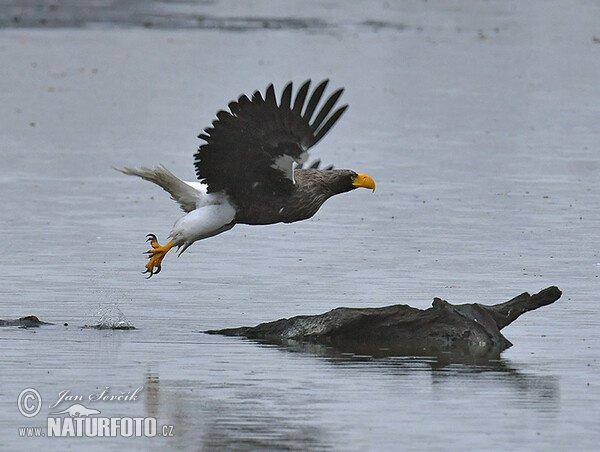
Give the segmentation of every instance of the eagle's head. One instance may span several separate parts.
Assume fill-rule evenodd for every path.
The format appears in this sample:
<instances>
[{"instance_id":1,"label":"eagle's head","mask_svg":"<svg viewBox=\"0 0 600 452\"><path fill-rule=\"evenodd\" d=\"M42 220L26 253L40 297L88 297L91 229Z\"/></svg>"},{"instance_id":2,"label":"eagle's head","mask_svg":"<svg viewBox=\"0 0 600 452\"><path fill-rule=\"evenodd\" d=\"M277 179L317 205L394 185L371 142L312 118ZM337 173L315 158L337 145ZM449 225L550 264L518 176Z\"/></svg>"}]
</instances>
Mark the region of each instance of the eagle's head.
<instances>
[{"instance_id":1,"label":"eagle's head","mask_svg":"<svg viewBox=\"0 0 600 452\"><path fill-rule=\"evenodd\" d=\"M342 193L353 190L357 188L367 188L374 191L376 187L374 180L369 176L365 174L359 174L352 170L340 169L334 169L329 171L328 183L335 194Z\"/></svg>"}]
</instances>

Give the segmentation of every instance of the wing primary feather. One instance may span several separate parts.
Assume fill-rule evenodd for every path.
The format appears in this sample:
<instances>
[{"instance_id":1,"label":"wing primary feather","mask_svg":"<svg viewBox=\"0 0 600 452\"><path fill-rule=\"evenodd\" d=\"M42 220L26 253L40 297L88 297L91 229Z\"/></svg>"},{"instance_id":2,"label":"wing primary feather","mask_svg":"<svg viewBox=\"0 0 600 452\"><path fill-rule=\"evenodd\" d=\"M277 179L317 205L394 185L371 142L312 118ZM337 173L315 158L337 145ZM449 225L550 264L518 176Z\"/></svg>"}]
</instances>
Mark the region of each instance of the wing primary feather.
<instances>
[{"instance_id":1,"label":"wing primary feather","mask_svg":"<svg viewBox=\"0 0 600 452\"><path fill-rule=\"evenodd\" d=\"M280 108L290 109L291 98L293 86L293 83L290 81L285 87L282 93L280 105Z\"/></svg>"},{"instance_id":2,"label":"wing primary feather","mask_svg":"<svg viewBox=\"0 0 600 452\"><path fill-rule=\"evenodd\" d=\"M313 145L320 141L323 137L331 128L337 121L345 111L348 107L348 105L344 105L337 110L335 112L327 121L318 131L315 136L313 143Z\"/></svg>"},{"instance_id":3,"label":"wing primary feather","mask_svg":"<svg viewBox=\"0 0 600 452\"><path fill-rule=\"evenodd\" d=\"M267 88L265 98L265 102L271 106L275 106L276 108L276 97L273 84L270 84Z\"/></svg>"},{"instance_id":4,"label":"wing primary feather","mask_svg":"<svg viewBox=\"0 0 600 452\"><path fill-rule=\"evenodd\" d=\"M230 110L233 115L237 116L241 110L239 104L236 102L230 102L228 105L228 106Z\"/></svg>"},{"instance_id":5,"label":"wing primary feather","mask_svg":"<svg viewBox=\"0 0 600 452\"><path fill-rule=\"evenodd\" d=\"M252 98L252 102L259 102L263 101L262 95L258 90L256 91L255 91Z\"/></svg>"},{"instance_id":6,"label":"wing primary feather","mask_svg":"<svg viewBox=\"0 0 600 452\"><path fill-rule=\"evenodd\" d=\"M310 98L308 104L304 113L303 118L308 122L309 122L320 99L329 81L330 80L326 79L317 86Z\"/></svg>"},{"instance_id":7,"label":"wing primary feather","mask_svg":"<svg viewBox=\"0 0 600 452\"><path fill-rule=\"evenodd\" d=\"M327 100L323 107L322 107L314 121L311 125L311 130L315 133L317 130L330 112L333 107L345 89L340 88L331 95Z\"/></svg>"},{"instance_id":8,"label":"wing primary feather","mask_svg":"<svg viewBox=\"0 0 600 452\"><path fill-rule=\"evenodd\" d=\"M241 108L245 108L243 107L251 103L250 99L245 95L239 96L238 103L240 107Z\"/></svg>"},{"instance_id":9,"label":"wing primary feather","mask_svg":"<svg viewBox=\"0 0 600 452\"><path fill-rule=\"evenodd\" d=\"M225 122L233 118L233 117L230 113L223 110L221 110L216 115L219 121L221 121Z\"/></svg>"},{"instance_id":10,"label":"wing primary feather","mask_svg":"<svg viewBox=\"0 0 600 452\"><path fill-rule=\"evenodd\" d=\"M309 79L301 86L296 96L293 107L293 112L301 116L301 111L305 101L306 100L306 96L310 87L311 80Z\"/></svg>"}]
</instances>

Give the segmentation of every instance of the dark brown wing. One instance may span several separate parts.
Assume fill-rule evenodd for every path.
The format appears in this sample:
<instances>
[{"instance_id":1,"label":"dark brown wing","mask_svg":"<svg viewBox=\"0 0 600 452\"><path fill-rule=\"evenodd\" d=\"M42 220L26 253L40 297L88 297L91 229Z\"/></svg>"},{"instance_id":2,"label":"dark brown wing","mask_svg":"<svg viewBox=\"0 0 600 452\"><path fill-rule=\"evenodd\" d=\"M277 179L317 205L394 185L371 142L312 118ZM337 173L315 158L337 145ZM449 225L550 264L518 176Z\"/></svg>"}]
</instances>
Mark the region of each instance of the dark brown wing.
<instances>
[{"instance_id":1,"label":"dark brown wing","mask_svg":"<svg viewBox=\"0 0 600 452\"><path fill-rule=\"evenodd\" d=\"M328 80L321 82L308 97L311 80L307 80L299 89L292 104L292 81L285 86L278 105L273 85L269 85L263 97L259 91L255 92L251 99L243 95L236 101L229 104L229 111L217 112L217 120L198 137L205 141L195 155L196 174L201 181L207 184L209 192L225 191L238 206L245 205L260 192L270 195L280 196L290 192L293 186L293 162L301 163L307 159L306 151L317 143L331 128L347 108L347 104L331 113L344 89L339 89L330 95L313 119L314 114L326 88ZM248 196L251 191L254 196Z\"/></svg>"}]
</instances>

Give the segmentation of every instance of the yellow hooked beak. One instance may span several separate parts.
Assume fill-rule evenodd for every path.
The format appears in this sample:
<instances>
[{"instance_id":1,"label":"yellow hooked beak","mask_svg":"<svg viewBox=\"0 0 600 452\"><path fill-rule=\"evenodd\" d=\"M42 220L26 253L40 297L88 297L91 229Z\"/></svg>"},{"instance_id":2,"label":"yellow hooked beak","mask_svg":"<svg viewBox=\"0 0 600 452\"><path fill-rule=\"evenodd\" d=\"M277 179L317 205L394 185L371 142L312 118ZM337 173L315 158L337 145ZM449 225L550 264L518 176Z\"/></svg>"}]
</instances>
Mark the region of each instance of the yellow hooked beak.
<instances>
[{"instance_id":1,"label":"yellow hooked beak","mask_svg":"<svg viewBox=\"0 0 600 452\"><path fill-rule=\"evenodd\" d=\"M369 176L365 174L359 174L355 177L354 177L352 185L353 185L357 187L361 187L371 189L375 191L376 186L374 180Z\"/></svg>"}]
</instances>

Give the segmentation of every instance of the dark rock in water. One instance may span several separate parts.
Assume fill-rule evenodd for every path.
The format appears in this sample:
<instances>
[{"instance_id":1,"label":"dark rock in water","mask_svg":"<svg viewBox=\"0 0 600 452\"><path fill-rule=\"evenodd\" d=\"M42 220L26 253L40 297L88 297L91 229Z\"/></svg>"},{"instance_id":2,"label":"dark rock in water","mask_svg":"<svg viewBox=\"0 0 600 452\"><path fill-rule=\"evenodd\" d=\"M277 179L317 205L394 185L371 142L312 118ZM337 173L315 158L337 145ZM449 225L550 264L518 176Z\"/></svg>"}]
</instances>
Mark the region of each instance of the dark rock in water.
<instances>
[{"instance_id":1,"label":"dark rock in water","mask_svg":"<svg viewBox=\"0 0 600 452\"><path fill-rule=\"evenodd\" d=\"M506 302L490 306L475 303L471 304L453 305L436 297L431 308L423 310L404 305L395 305L378 308L338 308L320 315L300 316L261 324L257 326L206 331L205 333L244 337L274 344L289 345L301 343L313 343L326 345L342 352L380 356L402 355L419 356L439 356L452 359L474 358L479 359L497 359L501 352L512 345L499 331L524 313L552 303L561 297L561 291L556 287L549 287L534 295L524 293Z\"/></svg>"},{"instance_id":2,"label":"dark rock in water","mask_svg":"<svg viewBox=\"0 0 600 452\"><path fill-rule=\"evenodd\" d=\"M19 326L17 327L25 328L38 327L41 325L52 325L52 323L44 322L40 320L35 316L25 316L27 317L22 317L18 319L14 319L4 320L0 319L0 327Z\"/></svg>"}]
</instances>

